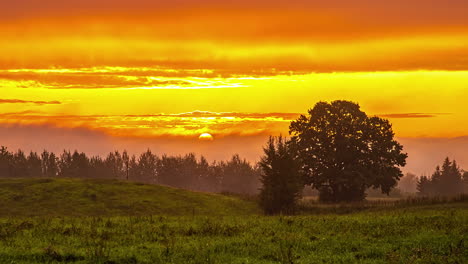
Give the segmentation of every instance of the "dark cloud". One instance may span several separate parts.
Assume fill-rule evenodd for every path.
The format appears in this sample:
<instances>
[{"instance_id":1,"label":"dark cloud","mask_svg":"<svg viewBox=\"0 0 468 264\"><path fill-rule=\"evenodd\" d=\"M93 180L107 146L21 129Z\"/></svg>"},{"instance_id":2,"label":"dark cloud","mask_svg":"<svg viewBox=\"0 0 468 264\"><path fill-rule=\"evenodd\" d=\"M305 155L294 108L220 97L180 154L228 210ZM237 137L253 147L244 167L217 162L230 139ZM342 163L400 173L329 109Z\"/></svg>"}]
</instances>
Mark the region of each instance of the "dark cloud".
<instances>
[{"instance_id":1,"label":"dark cloud","mask_svg":"<svg viewBox=\"0 0 468 264\"><path fill-rule=\"evenodd\" d=\"M468 7L468 3L463 0L452 0L448 1L440 0L414 0L410 1L402 0L385 1L365 0L356 0L352 1L344 0L248 0L227 1L207 0L173 0L169 1L161 0L103 0L99 1L91 0L72 0L68 1L56 0L16 0L14 1L5 1L2 5L1 14L5 17L12 17L32 15L38 16L42 14L49 15L69 15L75 13L100 14L108 12L118 12L120 11L140 13L145 10L166 9L174 9L188 7L199 7L200 9L209 7L220 8L295 8L335 10L345 10L349 12L357 12L370 13L370 11L378 12L373 16L381 16L382 14L393 13L401 17L410 16L415 20L420 19L424 19L428 20L441 17L452 20L465 18L466 12Z\"/></svg>"},{"instance_id":2,"label":"dark cloud","mask_svg":"<svg viewBox=\"0 0 468 264\"><path fill-rule=\"evenodd\" d=\"M46 105L57 105L62 103L58 101L35 101L29 100L11 99L0 99L0 104L27 104Z\"/></svg>"},{"instance_id":3,"label":"dark cloud","mask_svg":"<svg viewBox=\"0 0 468 264\"><path fill-rule=\"evenodd\" d=\"M168 116L191 117L225 117L248 118L254 118L258 119L269 118L275 118L287 120L292 120L297 118L301 115L298 113L251 113L229 112L220 112L200 111L194 111L190 112L182 113L170 115L158 115L161 116Z\"/></svg>"},{"instance_id":4,"label":"dark cloud","mask_svg":"<svg viewBox=\"0 0 468 264\"><path fill-rule=\"evenodd\" d=\"M60 73L60 74L51 72L47 73L34 73L34 69L29 72L6 72L0 73L0 79L19 81L29 81L33 82L38 86L53 89L94 89L117 88L148 87L162 87L171 85L184 86L194 85L189 82L181 80L157 80L150 78L152 76L139 76L121 75L118 73L101 74L89 72L90 73Z\"/></svg>"},{"instance_id":5,"label":"dark cloud","mask_svg":"<svg viewBox=\"0 0 468 264\"><path fill-rule=\"evenodd\" d=\"M278 134L282 131L286 130L290 120L296 119L299 114L291 113L250 113L196 111L187 113L175 114L135 115L52 115L39 112L25 112L0 114L0 123L9 124L49 125L52 126L75 128L83 127L95 131L100 131L115 137L134 137L149 138L170 137L174 136L179 137L197 138L201 133L208 132L212 133L218 138L222 138L231 136L250 135L263 135Z\"/></svg>"},{"instance_id":6,"label":"dark cloud","mask_svg":"<svg viewBox=\"0 0 468 264\"><path fill-rule=\"evenodd\" d=\"M431 118L443 115L449 115L449 113L395 113L393 114L385 114L379 115L380 117L387 118Z\"/></svg>"}]
</instances>

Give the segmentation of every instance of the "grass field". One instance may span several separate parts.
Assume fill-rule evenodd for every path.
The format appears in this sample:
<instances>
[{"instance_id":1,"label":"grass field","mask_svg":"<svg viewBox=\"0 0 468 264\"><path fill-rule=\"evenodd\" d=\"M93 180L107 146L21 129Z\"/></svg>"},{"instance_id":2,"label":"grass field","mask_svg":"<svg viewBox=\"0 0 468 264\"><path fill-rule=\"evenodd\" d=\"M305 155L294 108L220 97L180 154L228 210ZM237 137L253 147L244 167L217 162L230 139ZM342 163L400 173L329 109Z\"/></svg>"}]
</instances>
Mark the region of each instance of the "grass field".
<instances>
[{"instance_id":1,"label":"grass field","mask_svg":"<svg viewBox=\"0 0 468 264\"><path fill-rule=\"evenodd\" d=\"M27 211L28 202L42 201L41 210L33 209L34 205L29 205L31 212L24 212L15 216L6 204L0 205L2 213L0 219L0 263L55 263L64 262L87 263L468 263L468 203L462 202L407 204L363 209L359 207L355 212L343 211L322 211L318 214L305 213L297 216L261 216L252 201L246 201L231 197L188 192L164 187L140 185L115 182L94 182L74 180L63 180L38 183L33 180L2 180L0 184L1 200L18 194L11 185L25 185L21 192L25 196L21 201L7 200ZM122 189L136 189L128 192L142 195L148 199L148 193L159 199L159 209L145 212L139 209L132 213L131 207L118 211L105 209L107 213L100 216L85 216L89 211L94 215L100 210L93 208L95 202L102 208L109 204L103 196L109 186L118 190L114 198L125 197ZM71 185L78 190L62 186L61 190L70 195L64 200L73 202L74 197L83 197L83 185L90 184L103 185L93 189L97 199L82 198L73 205L89 209L79 209L73 213L73 209L62 209L48 217L45 212L53 211L49 206L62 206L60 201L49 205L36 184ZM220 208L217 206L230 206L219 214L211 216L200 213ZM193 214L183 205L187 198L191 207L196 207L200 214ZM169 202L181 210L162 210L168 207L164 202ZM148 188L154 191L142 192ZM196 206L197 201L204 202Z\"/></svg>"},{"instance_id":2,"label":"grass field","mask_svg":"<svg viewBox=\"0 0 468 264\"><path fill-rule=\"evenodd\" d=\"M0 179L0 217L47 216L123 216L146 215L248 215L260 212L255 204L235 197L222 195L196 192L161 186L109 180L56 179Z\"/></svg>"}]
</instances>

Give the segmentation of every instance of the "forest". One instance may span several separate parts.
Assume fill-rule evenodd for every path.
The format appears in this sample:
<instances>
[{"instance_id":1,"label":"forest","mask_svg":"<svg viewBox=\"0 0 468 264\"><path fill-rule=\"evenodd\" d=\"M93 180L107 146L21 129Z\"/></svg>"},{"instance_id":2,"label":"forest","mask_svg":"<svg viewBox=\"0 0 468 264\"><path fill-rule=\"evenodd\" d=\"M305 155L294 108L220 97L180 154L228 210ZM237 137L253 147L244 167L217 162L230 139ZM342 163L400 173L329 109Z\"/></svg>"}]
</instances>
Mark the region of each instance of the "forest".
<instances>
[{"instance_id":1,"label":"forest","mask_svg":"<svg viewBox=\"0 0 468 264\"><path fill-rule=\"evenodd\" d=\"M210 192L222 192L244 194L253 194L258 192L260 173L259 168L253 165L238 155L233 155L229 161L209 162L201 155L198 159L195 154L191 153L184 156L171 156L165 155L159 156L148 150L138 156L130 155L125 151L121 152L117 151L109 153L106 157L94 156L89 157L86 153L65 151L59 155L52 152L44 151L40 154L33 152L26 154L21 150L12 153L5 147L0 147L0 178L27 178L31 177L60 178L110 179L125 180L144 183L158 184L191 190Z\"/></svg>"}]
</instances>

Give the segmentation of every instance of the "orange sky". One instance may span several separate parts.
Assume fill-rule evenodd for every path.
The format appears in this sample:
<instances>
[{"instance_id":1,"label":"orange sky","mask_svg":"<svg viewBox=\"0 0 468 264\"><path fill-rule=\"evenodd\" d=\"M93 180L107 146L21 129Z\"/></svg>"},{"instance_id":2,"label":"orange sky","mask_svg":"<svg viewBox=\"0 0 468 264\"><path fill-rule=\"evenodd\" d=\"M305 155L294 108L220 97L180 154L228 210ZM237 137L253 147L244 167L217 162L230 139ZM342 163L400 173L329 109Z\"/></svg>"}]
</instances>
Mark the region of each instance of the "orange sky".
<instances>
[{"instance_id":1,"label":"orange sky","mask_svg":"<svg viewBox=\"0 0 468 264\"><path fill-rule=\"evenodd\" d=\"M243 142L259 138L253 156L258 155L265 135L287 133L289 121L321 100L345 99L358 102L367 113L390 118L398 138L421 139L430 138L447 139L468 136L468 19L468 2L459 0L445 1L432 0L394 1L297 0L285 1L242 0L233 2L204 0L196 1L103 0L99 1L17 0L1 3L0 16L0 127L26 130L46 126L67 131L85 129L116 140L155 142L195 139L202 133L212 133L215 138ZM4 137L12 147L29 148L7 130ZM45 137L41 147L48 147L54 139ZM235 143L229 152L241 152ZM422 145L412 144L419 147L411 151L418 154ZM468 157L458 154L459 159L468 161ZM110 144L108 148L127 146Z\"/></svg>"}]
</instances>

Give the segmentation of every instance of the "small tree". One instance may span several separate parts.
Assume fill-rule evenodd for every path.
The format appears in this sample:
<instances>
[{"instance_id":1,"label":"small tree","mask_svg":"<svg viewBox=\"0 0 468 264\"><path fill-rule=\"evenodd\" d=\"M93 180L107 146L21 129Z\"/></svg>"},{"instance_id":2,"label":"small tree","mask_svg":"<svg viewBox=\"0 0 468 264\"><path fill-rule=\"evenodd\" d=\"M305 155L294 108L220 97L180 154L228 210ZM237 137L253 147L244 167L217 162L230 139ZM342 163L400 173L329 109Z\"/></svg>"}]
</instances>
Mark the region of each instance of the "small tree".
<instances>
[{"instance_id":1,"label":"small tree","mask_svg":"<svg viewBox=\"0 0 468 264\"><path fill-rule=\"evenodd\" d=\"M260 204L266 214L289 213L293 213L298 200L301 196L301 192L303 188L303 184L299 170L300 166L288 145L288 142L281 137L278 138L270 137L266 147L264 147L264 155L259 163L262 172L261 177L262 186L260 196Z\"/></svg>"},{"instance_id":2,"label":"small tree","mask_svg":"<svg viewBox=\"0 0 468 264\"><path fill-rule=\"evenodd\" d=\"M32 152L32 150L27 158L27 169L28 171L27 176L30 177L40 177L42 176L41 159L39 155L35 152Z\"/></svg>"},{"instance_id":3,"label":"small tree","mask_svg":"<svg viewBox=\"0 0 468 264\"><path fill-rule=\"evenodd\" d=\"M157 181L157 165L159 158L155 155L148 149L147 151L141 154L138 160L137 171L137 175L138 175L135 180L142 182L151 183L156 183Z\"/></svg>"},{"instance_id":4,"label":"small tree","mask_svg":"<svg viewBox=\"0 0 468 264\"><path fill-rule=\"evenodd\" d=\"M57 158L54 153L49 153L48 151L44 150L41 155L41 165L42 175L45 177L49 177L49 178L57 176L58 170Z\"/></svg>"},{"instance_id":5,"label":"small tree","mask_svg":"<svg viewBox=\"0 0 468 264\"><path fill-rule=\"evenodd\" d=\"M403 147L395 140L391 125L388 120L377 117L369 117L361 110L359 105L348 101L335 101L331 103L321 102L317 103L313 109L309 110L309 116L302 115L290 124L290 133L302 165L302 171L306 179L306 183L319 190L321 200L331 202L364 200L365 196L365 190L372 187L381 189L382 193L388 194L402 176L402 172L399 167L406 164L407 155L402 152Z\"/></svg>"},{"instance_id":6,"label":"small tree","mask_svg":"<svg viewBox=\"0 0 468 264\"><path fill-rule=\"evenodd\" d=\"M418 180L417 185L417 191L419 195L425 196L432 195L433 193L431 180L429 177L425 176L421 176Z\"/></svg>"},{"instance_id":7,"label":"small tree","mask_svg":"<svg viewBox=\"0 0 468 264\"><path fill-rule=\"evenodd\" d=\"M221 163L222 171L221 192L229 192L241 194L255 194L258 190L259 180L259 176L256 170L246 159L242 159L238 154L234 154L231 159L226 162Z\"/></svg>"},{"instance_id":8,"label":"small tree","mask_svg":"<svg viewBox=\"0 0 468 264\"><path fill-rule=\"evenodd\" d=\"M13 155L12 153L8 151L6 147L2 146L0 148L0 177L11 177L11 163Z\"/></svg>"}]
</instances>

